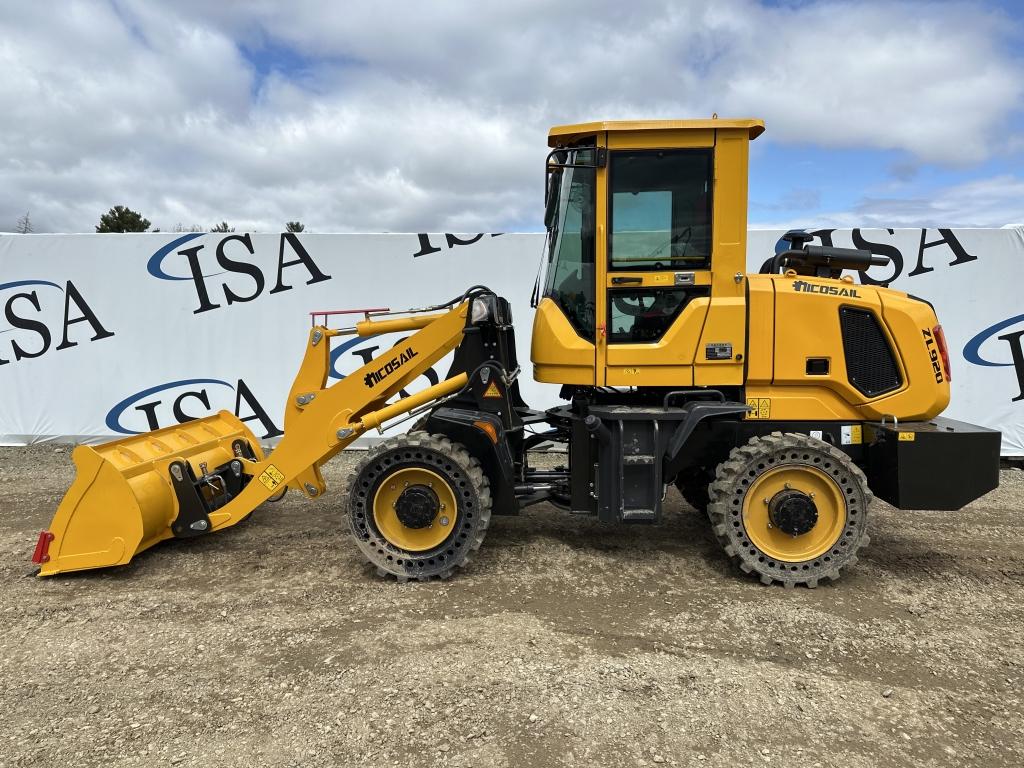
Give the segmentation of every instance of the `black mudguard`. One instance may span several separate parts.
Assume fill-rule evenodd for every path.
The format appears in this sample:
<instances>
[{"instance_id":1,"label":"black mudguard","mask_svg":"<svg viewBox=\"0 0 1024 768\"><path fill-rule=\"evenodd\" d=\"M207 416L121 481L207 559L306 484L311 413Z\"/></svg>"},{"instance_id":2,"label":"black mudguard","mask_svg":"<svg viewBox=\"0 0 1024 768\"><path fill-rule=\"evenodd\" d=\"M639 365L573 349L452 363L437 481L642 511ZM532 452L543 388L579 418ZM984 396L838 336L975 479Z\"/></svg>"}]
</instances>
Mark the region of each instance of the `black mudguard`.
<instances>
[{"instance_id":1,"label":"black mudguard","mask_svg":"<svg viewBox=\"0 0 1024 768\"><path fill-rule=\"evenodd\" d=\"M483 470L489 481L493 504L492 514L518 514L520 508L515 493L515 465L509 441L500 416L488 412L458 408L440 407L431 413L425 427L430 434L442 434L466 447L470 454L480 461ZM490 424L498 440L493 441L483 424Z\"/></svg>"}]
</instances>

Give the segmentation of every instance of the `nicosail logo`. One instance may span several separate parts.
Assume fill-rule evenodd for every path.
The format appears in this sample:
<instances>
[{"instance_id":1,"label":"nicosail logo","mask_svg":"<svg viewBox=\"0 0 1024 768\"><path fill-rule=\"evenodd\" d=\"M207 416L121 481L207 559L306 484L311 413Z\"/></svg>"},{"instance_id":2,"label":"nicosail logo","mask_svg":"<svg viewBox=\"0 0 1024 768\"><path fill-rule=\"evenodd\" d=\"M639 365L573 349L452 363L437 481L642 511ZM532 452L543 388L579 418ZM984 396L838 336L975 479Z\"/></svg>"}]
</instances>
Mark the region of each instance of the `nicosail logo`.
<instances>
[{"instance_id":1,"label":"nicosail logo","mask_svg":"<svg viewBox=\"0 0 1024 768\"><path fill-rule=\"evenodd\" d=\"M368 372L364 377L364 383L368 388L372 388L377 384L407 363L410 360L418 355L411 347L407 347L405 350L394 356L383 365L375 370Z\"/></svg>"},{"instance_id":2,"label":"nicosail logo","mask_svg":"<svg viewBox=\"0 0 1024 768\"><path fill-rule=\"evenodd\" d=\"M820 294L845 297L860 298L856 289L847 287L810 283L800 280L793 282L793 290L797 292L813 293Z\"/></svg>"},{"instance_id":3,"label":"nicosail logo","mask_svg":"<svg viewBox=\"0 0 1024 768\"><path fill-rule=\"evenodd\" d=\"M69 280L63 285L47 280L27 279L0 284L0 303L3 307L3 315L9 327L0 329L0 366L40 357L52 350L58 351L76 347L82 341L94 342L115 336L114 332L107 329L75 284ZM54 346L53 342L59 338L60 342Z\"/></svg>"},{"instance_id":4,"label":"nicosail logo","mask_svg":"<svg viewBox=\"0 0 1024 768\"><path fill-rule=\"evenodd\" d=\"M357 337L339 345L331 350L329 376L333 379L342 379L374 360L378 356L381 349L397 349L407 338L402 336L389 345L385 339L390 333L367 337ZM435 385L439 382L439 377L434 367L429 367L420 375L428 381L427 387ZM364 383L371 388L380 379L374 379L372 374L380 372L380 368L370 374L364 374ZM405 353L408 359L419 355L408 348ZM403 388L399 393L400 398L408 397L411 393ZM394 361L394 356L388 359L389 364ZM398 359L401 360L402 354L398 354ZM388 368L386 363L383 367Z\"/></svg>"},{"instance_id":5,"label":"nicosail logo","mask_svg":"<svg viewBox=\"0 0 1024 768\"><path fill-rule=\"evenodd\" d=\"M132 435L190 421L210 415L220 410L230 410L243 422L258 421L264 431L261 439L269 439L283 434L246 382L239 378L235 384L215 378L192 378L162 383L129 395L111 408L106 415L105 425L116 433Z\"/></svg>"},{"instance_id":6,"label":"nicosail logo","mask_svg":"<svg viewBox=\"0 0 1024 768\"><path fill-rule=\"evenodd\" d=\"M1016 375L1019 393L1010 399L1012 403L1024 400L1024 342L1024 327L1002 333L1016 326L1024 326L1024 320L1024 315L1017 315L989 326L974 336L964 347L963 356L969 362L975 365L989 367L1014 367ZM992 339L1003 342L1009 347L1010 361L992 360L982 354L984 348L990 355L997 345L991 344Z\"/></svg>"},{"instance_id":7,"label":"nicosail logo","mask_svg":"<svg viewBox=\"0 0 1024 768\"><path fill-rule=\"evenodd\" d=\"M282 233L278 241L276 269L273 273L274 285L267 291L268 276L261 267L250 234L233 234L203 242L196 241L209 236L203 233L189 233L172 241L153 253L147 262L147 271L154 278L167 281L187 281L193 284L198 305L192 313L199 314L235 304L251 302L266 294L275 294L290 290L295 277L305 277L305 284L310 285L330 280L331 276L322 271L303 245L296 233ZM208 262L212 259L218 268L214 270Z\"/></svg>"}]
</instances>

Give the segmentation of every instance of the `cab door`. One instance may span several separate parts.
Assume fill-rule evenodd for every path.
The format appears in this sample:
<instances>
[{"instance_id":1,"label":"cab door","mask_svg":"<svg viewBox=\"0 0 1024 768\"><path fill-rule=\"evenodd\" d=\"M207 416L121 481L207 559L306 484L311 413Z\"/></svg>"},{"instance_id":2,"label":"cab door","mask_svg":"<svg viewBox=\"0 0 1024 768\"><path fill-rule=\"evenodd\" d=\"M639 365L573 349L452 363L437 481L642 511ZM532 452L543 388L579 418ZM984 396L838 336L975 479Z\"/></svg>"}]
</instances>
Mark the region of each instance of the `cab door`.
<instances>
[{"instance_id":1,"label":"cab door","mask_svg":"<svg viewBox=\"0 0 1024 768\"><path fill-rule=\"evenodd\" d=\"M741 131L692 130L654 135L635 133L609 134L607 171L604 188L608 228L599 259L599 284L604 286L604 302L599 302L598 379L610 386L735 386L743 383L746 334L745 264L748 139Z\"/></svg>"},{"instance_id":2,"label":"cab door","mask_svg":"<svg viewBox=\"0 0 1024 768\"><path fill-rule=\"evenodd\" d=\"M635 147L609 151L607 187L608 228L605 284L606 310L603 327L605 384L613 386L693 386L695 357L711 299L711 269L713 193L713 131L686 136L694 146L667 149Z\"/></svg>"},{"instance_id":3,"label":"cab door","mask_svg":"<svg viewBox=\"0 0 1024 768\"><path fill-rule=\"evenodd\" d=\"M553 154L553 161L549 161L545 222L549 232L545 242L547 265L541 295L536 305L531 342L531 357L536 381L574 385L592 386L603 384L596 377L597 342L595 332L604 299L600 281L603 271L596 262L600 239L604 230L598 223L602 206L598 194L605 172L603 165L604 134L597 136L586 136Z\"/></svg>"}]
</instances>

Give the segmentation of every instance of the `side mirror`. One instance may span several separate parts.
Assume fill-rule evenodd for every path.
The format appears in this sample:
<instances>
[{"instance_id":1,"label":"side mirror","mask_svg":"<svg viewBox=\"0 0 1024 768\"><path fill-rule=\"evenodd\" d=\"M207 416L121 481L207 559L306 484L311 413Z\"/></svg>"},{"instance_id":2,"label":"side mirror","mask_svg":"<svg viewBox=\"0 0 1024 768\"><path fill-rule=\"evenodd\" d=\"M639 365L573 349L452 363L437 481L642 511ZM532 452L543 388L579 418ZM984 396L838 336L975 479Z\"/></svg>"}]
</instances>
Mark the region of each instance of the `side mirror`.
<instances>
[{"instance_id":1,"label":"side mirror","mask_svg":"<svg viewBox=\"0 0 1024 768\"><path fill-rule=\"evenodd\" d=\"M545 202L544 225L546 229L551 229L556 217L559 203L559 192L562 176L562 169L557 167L548 169L548 176L545 191Z\"/></svg>"}]
</instances>

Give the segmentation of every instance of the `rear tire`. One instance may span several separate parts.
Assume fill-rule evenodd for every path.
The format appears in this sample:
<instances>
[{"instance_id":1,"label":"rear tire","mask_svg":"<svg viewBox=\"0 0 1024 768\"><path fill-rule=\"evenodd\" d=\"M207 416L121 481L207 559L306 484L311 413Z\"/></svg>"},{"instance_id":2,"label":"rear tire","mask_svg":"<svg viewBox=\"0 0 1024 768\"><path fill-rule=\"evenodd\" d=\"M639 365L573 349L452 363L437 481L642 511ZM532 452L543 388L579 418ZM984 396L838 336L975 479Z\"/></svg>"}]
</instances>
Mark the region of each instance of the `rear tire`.
<instances>
[{"instance_id":1,"label":"rear tire","mask_svg":"<svg viewBox=\"0 0 1024 768\"><path fill-rule=\"evenodd\" d=\"M822 579L837 580L843 568L856 564L858 551L870 542L866 532L868 507L872 499L865 476L846 454L822 441L799 434L776 433L756 438L730 452L730 457L717 468L715 483L711 483L709 513L714 533L728 555L744 572L758 575L763 584L781 583L788 588L800 583L815 588Z\"/></svg>"},{"instance_id":2,"label":"rear tire","mask_svg":"<svg viewBox=\"0 0 1024 768\"><path fill-rule=\"evenodd\" d=\"M480 547L489 524L491 509L489 483L478 462L463 446L441 435L413 432L388 439L369 451L356 468L345 493L347 518L357 545L381 576L394 576L400 581L446 579L457 569L468 564L470 553Z\"/></svg>"}]
</instances>

